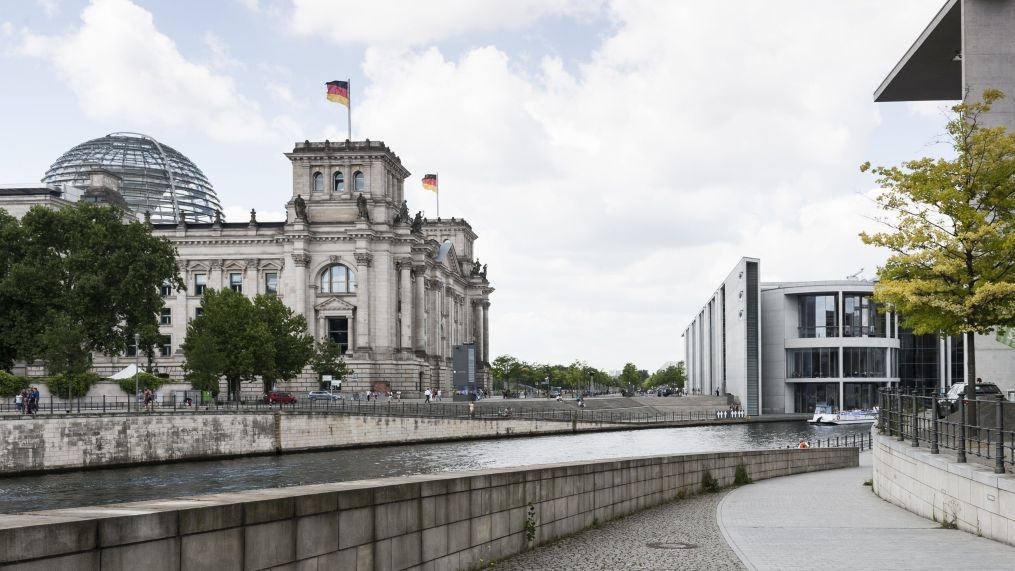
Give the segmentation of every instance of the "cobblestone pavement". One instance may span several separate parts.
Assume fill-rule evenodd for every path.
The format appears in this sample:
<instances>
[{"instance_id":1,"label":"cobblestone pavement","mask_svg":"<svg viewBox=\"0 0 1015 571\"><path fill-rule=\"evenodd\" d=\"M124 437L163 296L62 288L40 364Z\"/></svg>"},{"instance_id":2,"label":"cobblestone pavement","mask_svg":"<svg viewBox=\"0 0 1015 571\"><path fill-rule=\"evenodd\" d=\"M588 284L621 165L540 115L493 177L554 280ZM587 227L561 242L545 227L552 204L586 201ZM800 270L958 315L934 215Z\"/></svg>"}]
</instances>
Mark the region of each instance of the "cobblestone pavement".
<instances>
[{"instance_id":1,"label":"cobblestone pavement","mask_svg":"<svg viewBox=\"0 0 1015 571\"><path fill-rule=\"evenodd\" d=\"M521 554L497 563L495 569L502 570L663 570L667 571L690 570L739 570L745 568L723 538L716 521L717 506L727 492L712 494L704 494L666 504L603 524L599 529L592 529ZM684 544L692 544L692 548L680 548Z\"/></svg>"}]
</instances>

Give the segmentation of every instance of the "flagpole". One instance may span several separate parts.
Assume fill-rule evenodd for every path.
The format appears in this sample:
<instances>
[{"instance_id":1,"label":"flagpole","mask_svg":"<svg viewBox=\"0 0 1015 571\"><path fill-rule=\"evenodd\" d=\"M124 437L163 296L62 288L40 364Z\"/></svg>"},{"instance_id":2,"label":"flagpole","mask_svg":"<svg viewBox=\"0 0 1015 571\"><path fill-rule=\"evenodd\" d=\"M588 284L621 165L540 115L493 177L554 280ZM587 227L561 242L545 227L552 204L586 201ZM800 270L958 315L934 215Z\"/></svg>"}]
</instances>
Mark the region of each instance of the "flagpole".
<instances>
[{"instance_id":1,"label":"flagpole","mask_svg":"<svg viewBox=\"0 0 1015 571\"><path fill-rule=\"evenodd\" d=\"M439 213L439 173L435 173L435 174L437 178L436 196L437 200L436 205L437 216L438 220L440 218Z\"/></svg>"},{"instance_id":2,"label":"flagpole","mask_svg":"<svg viewBox=\"0 0 1015 571\"><path fill-rule=\"evenodd\" d=\"M351 121L351 78L348 78L347 81L348 90L347 97L348 103L347 107L348 133L348 137L350 141L352 140Z\"/></svg>"}]
</instances>

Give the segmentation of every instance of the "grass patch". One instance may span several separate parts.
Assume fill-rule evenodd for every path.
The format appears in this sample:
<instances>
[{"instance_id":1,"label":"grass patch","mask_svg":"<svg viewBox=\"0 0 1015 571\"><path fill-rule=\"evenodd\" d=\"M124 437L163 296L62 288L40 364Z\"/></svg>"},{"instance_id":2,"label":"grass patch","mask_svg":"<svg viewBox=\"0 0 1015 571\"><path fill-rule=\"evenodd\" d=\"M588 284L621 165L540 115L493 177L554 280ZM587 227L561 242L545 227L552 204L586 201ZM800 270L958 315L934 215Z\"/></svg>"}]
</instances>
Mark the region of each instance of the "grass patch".
<instances>
[{"instance_id":1,"label":"grass patch","mask_svg":"<svg viewBox=\"0 0 1015 571\"><path fill-rule=\"evenodd\" d=\"M738 486L745 485L753 483L753 481L748 474L745 464L739 464L736 468L734 482L734 484Z\"/></svg>"}]
</instances>

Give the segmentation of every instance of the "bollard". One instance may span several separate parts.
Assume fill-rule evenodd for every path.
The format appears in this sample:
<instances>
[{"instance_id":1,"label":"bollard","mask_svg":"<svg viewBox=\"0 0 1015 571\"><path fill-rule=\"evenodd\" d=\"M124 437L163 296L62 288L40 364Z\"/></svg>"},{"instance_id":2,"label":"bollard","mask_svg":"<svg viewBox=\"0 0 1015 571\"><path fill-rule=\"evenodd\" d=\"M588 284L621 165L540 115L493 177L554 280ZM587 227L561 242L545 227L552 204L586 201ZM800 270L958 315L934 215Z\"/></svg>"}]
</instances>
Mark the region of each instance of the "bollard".
<instances>
[{"instance_id":1,"label":"bollard","mask_svg":"<svg viewBox=\"0 0 1015 571\"><path fill-rule=\"evenodd\" d=\"M966 414L965 399L963 395L959 395L958 401L961 413L960 418L959 445L957 455L957 462L962 463L966 463Z\"/></svg>"},{"instance_id":2,"label":"bollard","mask_svg":"<svg viewBox=\"0 0 1015 571\"><path fill-rule=\"evenodd\" d=\"M898 426L898 433L897 440L901 441L905 441L904 428L904 423L903 404L902 393L900 390L897 395L896 404L897 402L898 418L897 422Z\"/></svg>"},{"instance_id":3,"label":"bollard","mask_svg":"<svg viewBox=\"0 0 1015 571\"><path fill-rule=\"evenodd\" d=\"M932 397L932 431L931 450L931 454L939 454L939 406L937 398Z\"/></svg>"},{"instance_id":4,"label":"bollard","mask_svg":"<svg viewBox=\"0 0 1015 571\"><path fill-rule=\"evenodd\" d=\"M998 433L998 436L996 444L996 455L994 473L1000 474L1005 472L1004 461L1003 412L1003 402L1000 398L997 402L996 413L996 421Z\"/></svg>"},{"instance_id":5,"label":"bollard","mask_svg":"<svg viewBox=\"0 0 1015 571\"><path fill-rule=\"evenodd\" d=\"M102 412L105 413L106 411L106 397L107 396L103 395L102 402Z\"/></svg>"}]
</instances>

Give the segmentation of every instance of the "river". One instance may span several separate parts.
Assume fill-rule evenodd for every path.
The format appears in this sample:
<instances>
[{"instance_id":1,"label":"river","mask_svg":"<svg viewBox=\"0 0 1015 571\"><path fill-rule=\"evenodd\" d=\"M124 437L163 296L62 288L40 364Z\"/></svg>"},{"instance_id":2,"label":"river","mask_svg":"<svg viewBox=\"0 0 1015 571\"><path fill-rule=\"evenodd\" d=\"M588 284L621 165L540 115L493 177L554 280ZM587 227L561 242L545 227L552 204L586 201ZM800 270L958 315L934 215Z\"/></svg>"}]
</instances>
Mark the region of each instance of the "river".
<instances>
[{"instance_id":1,"label":"river","mask_svg":"<svg viewBox=\"0 0 1015 571\"><path fill-rule=\"evenodd\" d=\"M409 475L640 456L702 452L794 447L801 437L810 441L869 435L870 425L814 426L798 421L786 422L633 430L626 431L394 446L190 462L0 478L0 514L178 497L189 497L215 493Z\"/></svg>"}]
</instances>

